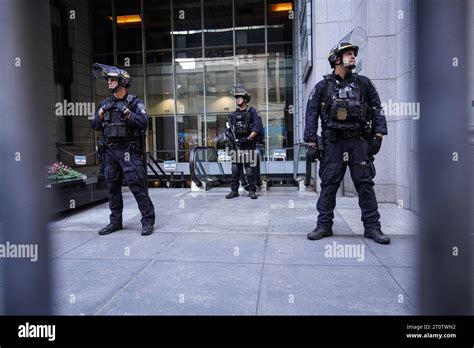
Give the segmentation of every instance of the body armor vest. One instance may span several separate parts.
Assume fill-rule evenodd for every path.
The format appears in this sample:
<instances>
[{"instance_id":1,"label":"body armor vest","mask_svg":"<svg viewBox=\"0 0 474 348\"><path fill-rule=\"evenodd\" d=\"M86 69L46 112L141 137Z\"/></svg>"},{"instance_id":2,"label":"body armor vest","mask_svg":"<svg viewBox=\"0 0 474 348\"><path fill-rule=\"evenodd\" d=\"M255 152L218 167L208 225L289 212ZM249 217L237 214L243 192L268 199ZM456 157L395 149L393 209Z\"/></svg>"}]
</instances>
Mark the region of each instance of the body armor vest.
<instances>
[{"instance_id":1,"label":"body armor vest","mask_svg":"<svg viewBox=\"0 0 474 348\"><path fill-rule=\"evenodd\" d=\"M326 100L321 103L322 119L326 128L340 130L365 130L370 129L370 123L371 119L367 104L362 96L361 89L357 82L357 75L354 74L353 80L344 86L331 75L323 76L328 83L328 95Z\"/></svg>"},{"instance_id":2,"label":"body armor vest","mask_svg":"<svg viewBox=\"0 0 474 348\"><path fill-rule=\"evenodd\" d=\"M128 123L124 114L120 111L114 107L111 111L107 111L104 116L104 135L106 142L111 143L131 142L131 141L135 140L134 130ZM130 109L132 107L131 102L135 97L131 95L128 95L126 101L126 102Z\"/></svg>"},{"instance_id":3,"label":"body armor vest","mask_svg":"<svg viewBox=\"0 0 474 348\"><path fill-rule=\"evenodd\" d=\"M234 133L237 137L247 137L251 134L253 126L253 115L250 108L246 111L242 111L238 110L233 113L233 120L232 124Z\"/></svg>"}]
</instances>

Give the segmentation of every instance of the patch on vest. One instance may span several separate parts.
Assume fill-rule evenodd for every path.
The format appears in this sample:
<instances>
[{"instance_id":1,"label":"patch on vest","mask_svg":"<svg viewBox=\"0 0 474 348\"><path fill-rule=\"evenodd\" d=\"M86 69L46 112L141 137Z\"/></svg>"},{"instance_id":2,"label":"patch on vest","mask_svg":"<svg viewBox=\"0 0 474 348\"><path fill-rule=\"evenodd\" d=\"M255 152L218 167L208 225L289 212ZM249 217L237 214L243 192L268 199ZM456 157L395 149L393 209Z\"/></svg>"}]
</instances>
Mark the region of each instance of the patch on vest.
<instances>
[{"instance_id":1,"label":"patch on vest","mask_svg":"<svg viewBox=\"0 0 474 348\"><path fill-rule=\"evenodd\" d=\"M144 104L142 103L138 103L137 106L138 111L142 114L145 114L146 113L146 109Z\"/></svg>"}]
</instances>

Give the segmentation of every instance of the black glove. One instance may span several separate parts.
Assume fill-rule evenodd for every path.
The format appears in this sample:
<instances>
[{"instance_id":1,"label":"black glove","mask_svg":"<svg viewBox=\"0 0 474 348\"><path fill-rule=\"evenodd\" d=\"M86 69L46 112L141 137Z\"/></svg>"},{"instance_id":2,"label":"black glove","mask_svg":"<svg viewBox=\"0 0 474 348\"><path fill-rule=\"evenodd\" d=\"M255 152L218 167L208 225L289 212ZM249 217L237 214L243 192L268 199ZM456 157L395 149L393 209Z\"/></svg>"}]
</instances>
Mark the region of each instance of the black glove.
<instances>
[{"instance_id":1,"label":"black glove","mask_svg":"<svg viewBox=\"0 0 474 348\"><path fill-rule=\"evenodd\" d=\"M382 138L377 136L374 136L371 140L369 146L369 148L367 154L370 157L376 155L380 150L382 143Z\"/></svg>"},{"instance_id":2,"label":"black glove","mask_svg":"<svg viewBox=\"0 0 474 348\"><path fill-rule=\"evenodd\" d=\"M318 148L317 150L316 146L311 146L307 148L306 156L306 160L310 162L315 162L317 158L318 160L319 155Z\"/></svg>"},{"instance_id":3,"label":"black glove","mask_svg":"<svg viewBox=\"0 0 474 348\"><path fill-rule=\"evenodd\" d=\"M250 141L247 137L241 137L243 138L239 138L238 141L239 144L242 145L250 144L251 143L251 139Z\"/></svg>"},{"instance_id":4,"label":"black glove","mask_svg":"<svg viewBox=\"0 0 474 348\"><path fill-rule=\"evenodd\" d=\"M127 120L130 116L130 111L128 108L127 104L121 101L120 101L116 103L115 107L122 113L124 117L120 116L120 119L124 121L125 120Z\"/></svg>"},{"instance_id":5,"label":"black glove","mask_svg":"<svg viewBox=\"0 0 474 348\"><path fill-rule=\"evenodd\" d=\"M101 107L101 109L105 112L112 110L115 105L115 102L111 100L107 100Z\"/></svg>"}]
</instances>

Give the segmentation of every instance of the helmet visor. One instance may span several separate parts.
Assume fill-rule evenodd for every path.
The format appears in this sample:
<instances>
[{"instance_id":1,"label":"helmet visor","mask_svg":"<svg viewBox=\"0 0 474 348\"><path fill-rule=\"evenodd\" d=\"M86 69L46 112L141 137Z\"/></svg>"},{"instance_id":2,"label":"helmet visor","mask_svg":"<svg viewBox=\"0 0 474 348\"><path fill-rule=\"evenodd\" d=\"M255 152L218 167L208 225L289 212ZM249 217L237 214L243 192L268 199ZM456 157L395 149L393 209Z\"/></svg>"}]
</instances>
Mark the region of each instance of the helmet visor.
<instances>
[{"instance_id":1,"label":"helmet visor","mask_svg":"<svg viewBox=\"0 0 474 348\"><path fill-rule=\"evenodd\" d=\"M365 30L361 27L360 26L355 28L345 36L338 42L338 45L345 42L348 42L353 45L359 47L359 50L364 48L366 46L367 42L367 34Z\"/></svg>"},{"instance_id":2,"label":"helmet visor","mask_svg":"<svg viewBox=\"0 0 474 348\"><path fill-rule=\"evenodd\" d=\"M367 43L367 33L362 27L358 26L352 30L338 42L337 46L344 43L349 43L354 46L358 46L357 56L366 47ZM359 59L356 61L355 72L358 73L362 70L362 59Z\"/></svg>"},{"instance_id":3,"label":"helmet visor","mask_svg":"<svg viewBox=\"0 0 474 348\"><path fill-rule=\"evenodd\" d=\"M117 78L121 77L121 75L119 69L115 67L106 65L104 64L94 63L92 67L93 74L95 78L99 79L103 79L107 80L109 77L113 78Z\"/></svg>"}]
</instances>

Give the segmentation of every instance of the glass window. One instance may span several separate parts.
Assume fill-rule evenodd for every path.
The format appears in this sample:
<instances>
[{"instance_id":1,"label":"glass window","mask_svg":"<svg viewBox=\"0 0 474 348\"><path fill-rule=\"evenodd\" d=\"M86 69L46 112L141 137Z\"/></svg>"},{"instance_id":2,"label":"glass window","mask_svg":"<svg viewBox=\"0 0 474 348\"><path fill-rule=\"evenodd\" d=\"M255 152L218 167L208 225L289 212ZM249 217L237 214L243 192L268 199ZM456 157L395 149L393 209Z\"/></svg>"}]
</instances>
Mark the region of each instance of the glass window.
<instances>
[{"instance_id":1,"label":"glass window","mask_svg":"<svg viewBox=\"0 0 474 348\"><path fill-rule=\"evenodd\" d=\"M157 52L147 52L147 57L146 72L147 104L148 115L152 121L149 133L149 149L153 149L155 158L159 160L176 160L175 144L176 136L174 112L175 106L173 88L173 66L172 62L171 51L159 51Z\"/></svg>"},{"instance_id":2,"label":"glass window","mask_svg":"<svg viewBox=\"0 0 474 348\"><path fill-rule=\"evenodd\" d=\"M213 147L217 149L225 149L226 145L225 128L228 116L227 112L226 114L207 114L207 146Z\"/></svg>"},{"instance_id":3,"label":"glass window","mask_svg":"<svg viewBox=\"0 0 474 348\"><path fill-rule=\"evenodd\" d=\"M268 53L280 53L288 56L292 56L293 52L293 44L294 43L291 42L287 43L272 43L274 44L269 43L268 46Z\"/></svg>"},{"instance_id":4,"label":"glass window","mask_svg":"<svg viewBox=\"0 0 474 348\"><path fill-rule=\"evenodd\" d=\"M203 64L202 59L190 58L175 58L176 84L177 114L190 114L203 113L204 109L203 94Z\"/></svg>"},{"instance_id":5,"label":"glass window","mask_svg":"<svg viewBox=\"0 0 474 348\"><path fill-rule=\"evenodd\" d=\"M232 0L206 0L204 3L204 17L205 39L205 47L220 46L229 46L232 48L233 43L232 12Z\"/></svg>"},{"instance_id":6,"label":"glass window","mask_svg":"<svg viewBox=\"0 0 474 348\"><path fill-rule=\"evenodd\" d=\"M268 42L277 42L292 41L292 30L294 15L291 11L293 10L291 1L277 0L267 0L267 36Z\"/></svg>"},{"instance_id":7,"label":"glass window","mask_svg":"<svg viewBox=\"0 0 474 348\"><path fill-rule=\"evenodd\" d=\"M270 54L268 61L268 95L269 101L268 106L269 110L268 123L268 145L270 156L275 148L288 148L293 146L293 119L294 115L293 88L293 67L292 56L286 56L280 53ZM292 151L287 151L287 160L292 160Z\"/></svg>"},{"instance_id":8,"label":"glass window","mask_svg":"<svg viewBox=\"0 0 474 348\"><path fill-rule=\"evenodd\" d=\"M174 107L173 80L173 76L171 60L167 63L153 64L146 64L146 71L147 95L147 104L148 114L154 116L174 115Z\"/></svg>"},{"instance_id":9,"label":"glass window","mask_svg":"<svg viewBox=\"0 0 474 348\"><path fill-rule=\"evenodd\" d=\"M254 55L261 54L261 55L265 54L265 49L264 45L253 45L237 46L236 49L236 55L241 56L241 55L245 56L250 55Z\"/></svg>"},{"instance_id":10,"label":"glass window","mask_svg":"<svg viewBox=\"0 0 474 348\"><path fill-rule=\"evenodd\" d=\"M202 48L197 48L199 49L179 49L175 50L175 58L202 58Z\"/></svg>"},{"instance_id":11,"label":"glass window","mask_svg":"<svg viewBox=\"0 0 474 348\"><path fill-rule=\"evenodd\" d=\"M117 56L117 65L122 66L127 70L127 67L139 65L142 66L143 64L143 56L141 52L130 52L126 53L118 53Z\"/></svg>"},{"instance_id":12,"label":"glass window","mask_svg":"<svg viewBox=\"0 0 474 348\"><path fill-rule=\"evenodd\" d=\"M232 90L234 75L234 59L206 58L206 111L209 113L223 113L227 114L235 109L235 100L232 94Z\"/></svg>"},{"instance_id":13,"label":"glass window","mask_svg":"<svg viewBox=\"0 0 474 348\"><path fill-rule=\"evenodd\" d=\"M182 48L187 48L202 47L202 32L201 9L201 0L173 0L173 12L174 26L173 30L175 41L175 46L177 49Z\"/></svg>"},{"instance_id":14,"label":"glass window","mask_svg":"<svg viewBox=\"0 0 474 348\"><path fill-rule=\"evenodd\" d=\"M94 54L103 53L113 53L113 32L112 11L111 0L98 0L90 2L91 6L92 35L93 49Z\"/></svg>"},{"instance_id":15,"label":"glass window","mask_svg":"<svg viewBox=\"0 0 474 348\"><path fill-rule=\"evenodd\" d=\"M226 46L224 47L206 48L205 51L205 55L206 59L209 58L222 58L229 57L233 58L233 47L231 46Z\"/></svg>"},{"instance_id":16,"label":"glass window","mask_svg":"<svg viewBox=\"0 0 474 348\"><path fill-rule=\"evenodd\" d=\"M148 0L144 2L145 30L146 50L171 49L171 7L169 0Z\"/></svg>"},{"instance_id":17,"label":"glass window","mask_svg":"<svg viewBox=\"0 0 474 348\"><path fill-rule=\"evenodd\" d=\"M266 58L261 56L256 56L244 57L238 56L236 60L237 72L236 76L237 78L236 85L244 87L251 95L251 100L249 104L260 111L266 109L266 92L265 88L266 84L265 68L266 62Z\"/></svg>"},{"instance_id":18,"label":"glass window","mask_svg":"<svg viewBox=\"0 0 474 348\"><path fill-rule=\"evenodd\" d=\"M161 117L149 117L150 125L148 135L148 148L156 150L152 150L155 159L160 161L167 160L176 160L175 147L175 131L174 116L163 116Z\"/></svg>"},{"instance_id":19,"label":"glass window","mask_svg":"<svg viewBox=\"0 0 474 348\"><path fill-rule=\"evenodd\" d=\"M234 2L235 6L235 25L236 45L241 45L259 43L264 44L265 40L265 33L264 0L240 0Z\"/></svg>"},{"instance_id":20,"label":"glass window","mask_svg":"<svg viewBox=\"0 0 474 348\"><path fill-rule=\"evenodd\" d=\"M111 54L105 54L95 55L94 58L94 64L95 62L108 65L114 65L114 57L113 53L109 53Z\"/></svg>"},{"instance_id":21,"label":"glass window","mask_svg":"<svg viewBox=\"0 0 474 348\"><path fill-rule=\"evenodd\" d=\"M199 138L203 131L197 127L201 128L201 121L202 115L186 115L184 116L177 116L176 120L178 132L177 136L178 140L178 161L183 162L189 162L189 153L191 149L196 146L200 145L201 142Z\"/></svg>"},{"instance_id":22,"label":"glass window","mask_svg":"<svg viewBox=\"0 0 474 348\"><path fill-rule=\"evenodd\" d=\"M116 28L117 48L117 52L141 52L142 46L141 26L142 22L141 16L140 1L132 0L121 0L119 1L115 1L115 10L117 18Z\"/></svg>"},{"instance_id":23,"label":"glass window","mask_svg":"<svg viewBox=\"0 0 474 348\"><path fill-rule=\"evenodd\" d=\"M293 104L293 71L292 56L285 56L279 53L269 55L268 62L268 87L269 109L283 111Z\"/></svg>"},{"instance_id":24,"label":"glass window","mask_svg":"<svg viewBox=\"0 0 474 348\"><path fill-rule=\"evenodd\" d=\"M262 151L262 155L264 155L266 160L266 156L267 136L268 131L267 126L267 113L265 109L261 109L263 110L259 110L259 111L261 118L263 128L263 132L264 136L262 141L260 145L261 151Z\"/></svg>"},{"instance_id":25,"label":"glass window","mask_svg":"<svg viewBox=\"0 0 474 348\"><path fill-rule=\"evenodd\" d=\"M274 148L283 148L287 147L287 131L284 114L283 112L270 111L268 118L268 127L267 131L268 135L268 146L270 155L272 155Z\"/></svg>"},{"instance_id":26,"label":"glass window","mask_svg":"<svg viewBox=\"0 0 474 348\"><path fill-rule=\"evenodd\" d=\"M172 59L172 54L171 50L167 51L163 51L147 52L146 55L146 64L156 64L171 63Z\"/></svg>"}]
</instances>

